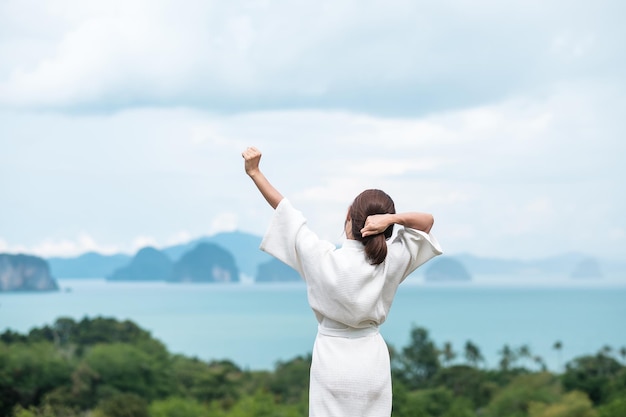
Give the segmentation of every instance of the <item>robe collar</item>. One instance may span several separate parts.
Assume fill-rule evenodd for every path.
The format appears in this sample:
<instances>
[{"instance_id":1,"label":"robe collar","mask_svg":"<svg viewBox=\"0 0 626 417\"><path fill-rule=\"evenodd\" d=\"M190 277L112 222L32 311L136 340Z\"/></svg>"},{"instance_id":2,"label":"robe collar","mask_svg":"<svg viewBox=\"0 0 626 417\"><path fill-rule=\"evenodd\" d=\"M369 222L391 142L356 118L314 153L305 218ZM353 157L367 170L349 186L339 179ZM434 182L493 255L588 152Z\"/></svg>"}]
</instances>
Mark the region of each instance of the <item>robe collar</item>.
<instances>
[{"instance_id":1,"label":"robe collar","mask_svg":"<svg viewBox=\"0 0 626 417\"><path fill-rule=\"evenodd\" d=\"M364 245L359 241L351 239L344 239L342 246L344 248L349 248L364 249Z\"/></svg>"}]
</instances>

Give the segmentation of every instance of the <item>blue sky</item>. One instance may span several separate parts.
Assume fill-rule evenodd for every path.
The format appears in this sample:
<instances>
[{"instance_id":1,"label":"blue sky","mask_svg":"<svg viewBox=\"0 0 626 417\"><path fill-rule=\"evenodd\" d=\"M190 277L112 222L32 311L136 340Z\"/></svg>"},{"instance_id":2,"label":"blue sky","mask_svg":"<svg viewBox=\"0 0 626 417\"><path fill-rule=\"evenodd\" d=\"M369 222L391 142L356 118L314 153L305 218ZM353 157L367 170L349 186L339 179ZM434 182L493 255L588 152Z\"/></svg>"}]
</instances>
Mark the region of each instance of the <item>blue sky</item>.
<instances>
[{"instance_id":1,"label":"blue sky","mask_svg":"<svg viewBox=\"0 0 626 417\"><path fill-rule=\"evenodd\" d=\"M626 65L623 1L599 1L574 4L564 1L327 1L305 2L271 1L142 1L6 0L0 3L0 193L3 197L0 221L0 251L69 256L89 250L131 253L145 245L163 246L222 231L237 229L261 235L272 213L243 173L240 151L252 144L264 151L262 164L269 178L308 216L310 224L323 238L340 242L344 215L352 197L365 188L383 188L393 196L399 210L431 211L436 217L435 233L448 254L467 252L485 256L534 258L574 251L615 259L626 259L625 151Z\"/></svg>"}]
</instances>

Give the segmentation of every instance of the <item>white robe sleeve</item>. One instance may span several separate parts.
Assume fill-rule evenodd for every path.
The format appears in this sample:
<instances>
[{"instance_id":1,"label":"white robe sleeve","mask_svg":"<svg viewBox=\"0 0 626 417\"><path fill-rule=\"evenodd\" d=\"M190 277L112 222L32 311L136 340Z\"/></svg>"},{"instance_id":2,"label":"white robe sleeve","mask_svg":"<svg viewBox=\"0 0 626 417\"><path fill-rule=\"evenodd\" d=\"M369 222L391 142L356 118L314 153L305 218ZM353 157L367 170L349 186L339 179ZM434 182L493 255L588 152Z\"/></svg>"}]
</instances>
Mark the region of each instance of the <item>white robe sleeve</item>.
<instances>
[{"instance_id":1,"label":"white robe sleeve","mask_svg":"<svg viewBox=\"0 0 626 417\"><path fill-rule=\"evenodd\" d=\"M336 249L330 242L320 240L315 233L308 228L305 218L301 212L295 209L287 199L283 198L276 208L268 229L260 245L261 250L275 257L294 269L306 280L304 264L313 262L325 253Z\"/></svg>"},{"instance_id":2,"label":"white robe sleeve","mask_svg":"<svg viewBox=\"0 0 626 417\"><path fill-rule=\"evenodd\" d=\"M418 268L429 260L443 253L440 245L436 238L432 235L415 229L405 227L400 229L395 237L388 246L388 257L392 260L390 264L397 268L394 274L401 277L401 281Z\"/></svg>"}]
</instances>

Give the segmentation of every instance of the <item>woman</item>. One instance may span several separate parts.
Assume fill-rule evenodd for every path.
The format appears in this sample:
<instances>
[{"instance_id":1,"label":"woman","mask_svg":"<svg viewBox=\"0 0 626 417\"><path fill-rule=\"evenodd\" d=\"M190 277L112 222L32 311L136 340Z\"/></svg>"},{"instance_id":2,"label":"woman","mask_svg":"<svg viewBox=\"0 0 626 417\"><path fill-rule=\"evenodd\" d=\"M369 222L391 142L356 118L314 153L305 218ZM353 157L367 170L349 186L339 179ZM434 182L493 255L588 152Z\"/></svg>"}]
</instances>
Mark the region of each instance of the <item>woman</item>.
<instances>
[{"instance_id":1,"label":"woman","mask_svg":"<svg viewBox=\"0 0 626 417\"><path fill-rule=\"evenodd\" d=\"M321 240L307 227L305 218L271 184L259 169L261 154L258 149L251 147L242 152L245 162L245 170L269 204L276 210L261 244L262 249L298 271L306 283L308 300L319 323L313 351L310 374L309 417L387 417L391 415L391 375L388 349L378 330L387 317L398 285L419 266L442 252L435 238L429 234L433 221L432 215L423 213L408 213L396 214L393 202L389 196L380 190L367 190L357 196L348 211L345 223L346 240L338 250L333 243ZM403 226L391 240L394 223Z\"/></svg>"}]
</instances>

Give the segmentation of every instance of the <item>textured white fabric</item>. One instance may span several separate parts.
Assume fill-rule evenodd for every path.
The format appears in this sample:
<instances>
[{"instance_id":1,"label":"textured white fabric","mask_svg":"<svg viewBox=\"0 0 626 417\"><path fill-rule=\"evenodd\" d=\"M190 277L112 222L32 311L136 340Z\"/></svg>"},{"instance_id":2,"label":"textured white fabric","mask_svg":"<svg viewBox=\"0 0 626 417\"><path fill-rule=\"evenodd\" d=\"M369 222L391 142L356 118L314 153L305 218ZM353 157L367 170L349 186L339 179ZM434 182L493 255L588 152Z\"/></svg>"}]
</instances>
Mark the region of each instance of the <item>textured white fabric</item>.
<instances>
[{"instance_id":1,"label":"textured white fabric","mask_svg":"<svg viewBox=\"0 0 626 417\"><path fill-rule=\"evenodd\" d=\"M295 269L306 282L308 301L320 325L313 350L310 381L309 417L388 417L391 413L391 381L388 349L377 329L386 319L399 284L418 267L443 252L433 235L401 226L388 243L387 259L381 265L371 265L366 259L363 245L355 240L346 240L338 250L332 243L320 239L307 227L306 220L300 211L296 210L286 198L278 205L260 248Z\"/></svg>"}]
</instances>

